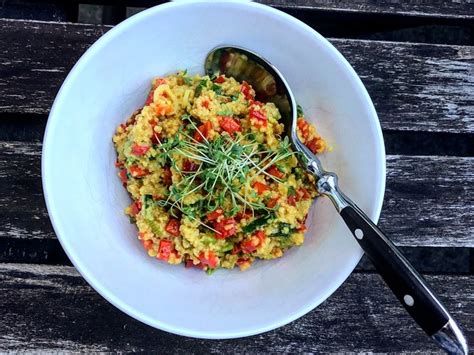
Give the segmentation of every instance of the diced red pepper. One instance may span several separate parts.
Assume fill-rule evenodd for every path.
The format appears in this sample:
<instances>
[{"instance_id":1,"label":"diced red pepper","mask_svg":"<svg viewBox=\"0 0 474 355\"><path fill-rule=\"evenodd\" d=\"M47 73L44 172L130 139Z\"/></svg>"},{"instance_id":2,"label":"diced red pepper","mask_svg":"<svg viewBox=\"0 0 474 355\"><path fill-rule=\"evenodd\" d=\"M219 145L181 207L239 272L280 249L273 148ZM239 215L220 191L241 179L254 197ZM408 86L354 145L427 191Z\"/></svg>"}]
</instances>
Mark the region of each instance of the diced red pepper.
<instances>
[{"instance_id":1,"label":"diced red pepper","mask_svg":"<svg viewBox=\"0 0 474 355\"><path fill-rule=\"evenodd\" d=\"M173 243L169 240L161 240L159 245L159 249L157 257L159 259L167 261L168 260L170 255L173 248Z\"/></svg>"},{"instance_id":2,"label":"diced red pepper","mask_svg":"<svg viewBox=\"0 0 474 355\"><path fill-rule=\"evenodd\" d=\"M128 181L127 171L126 169L122 169L121 171L120 169L119 175L121 180L124 185L126 185Z\"/></svg>"},{"instance_id":3,"label":"diced red pepper","mask_svg":"<svg viewBox=\"0 0 474 355\"><path fill-rule=\"evenodd\" d=\"M187 261L186 259L185 267L188 268L197 267L195 268L203 269L204 267L205 266L201 263L195 264L194 263L192 259L188 259Z\"/></svg>"},{"instance_id":4,"label":"diced red pepper","mask_svg":"<svg viewBox=\"0 0 474 355\"><path fill-rule=\"evenodd\" d=\"M300 187L296 192L298 201L303 200L310 199L311 197L307 189L303 187Z\"/></svg>"},{"instance_id":5,"label":"diced red pepper","mask_svg":"<svg viewBox=\"0 0 474 355\"><path fill-rule=\"evenodd\" d=\"M251 108L249 111L249 116L251 121L253 125L266 127L267 125L267 118L265 114L262 111Z\"/></svg>"},{"instance_id":6,"label":"diced red pepper","mask_svg":"<svg viewBox=\"0 0 474 355\"><path fill-rule=\"evenodd\" d=\"M154 89L155 88L159 86L167 83L167 80L163 78L159 78L155 79Z\"/></svg>"},{"instance_id":7,"label":"diced red pepper","mask_svg":"<svg viewBox=\"0 0 474 355\"><path fill-rule=\"evenodd\" d=\"M172 173L170 167L166 166L163 168L163 172L162 176L163 182L166 186L170 186L172 183Z\"/></svg>"},{"instance_id":8,"label":"diced red pepper","mask_svg":"<svg viewBox=\"0 0 474 355\"><path fill-rule=\"evenodd\" d=\"M260 245L263 243L266 237L266 235L264 231L260 230L256 232L255 233L256 237L259 239L260 243Z\"/></svg>"},{"instance_id":9,"label":"diced red pepper","mask_svg":"<svg viewBox=\"0 0 474 355\"><path fill-rule=\"evenodd\" d=\"M271 167L267 169L267 172L271 175L279 179L283 178L285 174L279 170L276 166L272 165Z\"/></svg>"},{"instance_id":10,"label":"diced red pepper","mask_svg":"<svg viewBox=\"0 0 474 355\"><path fill-rule=\"evenodd\" d=\"M202 106L207 109L209 109L210 102L208 101L210 100L203 100L202 102Z\"/></svg>"},{"instance_id":11,"label":"diced red pepper","mask_svg":"<svg viewBox=\"0 0 474 355\"><path fill-rule=\"evenodd\" d=\"M216 210L207 214L207 217L208 221L212 221L217 219L224 214L222 209L216 209Z\"/></svg>"},{"instance_id":12,"label":"diced red pepper","mask_svg":"<svg viewBox=\"0 0 474 355\"><path fill-rule=\"evenodd\" d=\"M219 259L213 251L208 251L204 252L201 252L199 256L199 257L201 264L209 266L211 268L216 268L218 264L219 260Z\"/></svg>"},{"instance_id":13,"label":"diced red pepper","mask_svg":"<svg viewBox=\"0 0 474 355\"><path fill-rule=\"evenodd\" d=\"M130 170L130 172L133 177L138 178L142 177L148 174L148 171L144 169L137 165L133 165L129 168Z\"/></svg>"},{"instance_id":14,"label":"diced red pepper","mask_svg":"<svg viewBox=\"0 0 474 355\"><path fill-rule=\"evenodd\" d=\"M167 115L173 112L173 110L174 110L172 106L167 104L157 104L155 108L156 113L161 116Z\"/></svg>"},{"instance_id":15,"label":"diced red pepper","mask_svg":"<svg viewBox=\"0 0 474 355\"><path fill-rule=\"evenodd\" d=\"M257 245L254 243L258 243L258 239L251 237L251 238L241 243L241 247L243 252L248 254L252 253L257 250Z\"/></svg>"},{"instance_id":16,"label":"diced red pepper","mask_svg":"<svg viewBox=\"0 0 474 355\"><path fill-rule=\"evenodd\" d=\"M117 160L115 163L115 167L120 168L124 166L124 163Z\"/></svg>"},{"instance_id":17,"label":"diced red pepper","mask_svg":"<svg viewBox=\"0 0 474 355\"><path fill-rule=\"evenodd\" d=\"M145 105L150 105L153 101L154 92L157 87L163 84L166 84L166 79L161 78L157 78L159 79L156 79L154 84L148 95L147 99L146 100Z\"/></svg>"},{"instance_id":18,"label":"diced red pepper","mask_svg":"<svg viewBox=\"0 0 474 355\"><path fill-rule=\"evenodd\" d=\"M147 145L140 145L136 143L135 142L132 146L131 150L132 154L137 156L141 156L147 153L147 151L151 148Z\"/></svg>"},{"instance_id":19,"label":"diced red pepper","mask_svg":"<svg viewBox=\"0 0 474 355\"><path fill-rule=\"evenodd\" d=\"M304 223L302 223L298 226L297 231L300 232L304 232L302 233L306 232L307 228Z\"/></svg>"},{"instance_id":20,"label":"diced red pepper","mask_svg":"<svg viewBox=\"0 0 474 355\"><path fill-rule=\"evenodd\" d=\"M249 99L249 104L250 106L255 105L260 107L263 106L263 103L257 100L255 100L251 99L250 101Z\"/></svg>"},{"instance_id":21,"label":"diced red pepper","mask_svg":"<svg viewBox=\"0 0 474 355\"><path fill-rule=\"evenodd\" d=\"M135 216L141 211L142 205L141 201L137 201L139 200L135 201L130 205L130 212L132 216Z\"/></svg>"},{"instance_id":22,"label":"diced red pepper","mask_svg":"<svg viewBox=\"0 0 474 355\"><path fill-rule=\"evenodd\" d=\"M241 84L241 88L240 90L243 94L246 100L250 100L254 98L253 97L251 94L251 89L250 85L246 82L245 81Z\"/></svg>"},{"instance_id":23,"label":"diced red pepper","mask_svg":"<svg viewBox=\"0 0 474 355\"><path fill-rule=\"evenodd\" d=\"M257 192L260 196L262 194L270 188L265 184L257 181L253 185L253 187Z\"/></svg>"},{"instance_id":24,"label":"diced red pepper","mask_svg":"<svg viewBox=\"0 0 474 355\"><path fill-rule=\"evenodd\" d=\"M236 262L237 265L240 266L244 265L245 264L250 263L250 260L245 258L239 258Z\"/></svg>"},{"instance_id":25,"label":"diced red pepper","mask_svg":"<svg viewBox=\"0 0 474 355\"><path fill-rule=\"evenodd\" d=\"M235 255L241 252L242 251L241 247L237 244L235 244L231 252L231 255Z\"/></svg>"},{"instance_id":26,"label":"diced red pepper","mask_svg":"<svg viewBox=\"0 0 474 355\"><path fill-rule=\"evenodd\" d=\"M153 241L151 240L143 240L142 243L144 247L146 250L150 250L151 249L153 245Z\"/></svg>"},{"instance_id":27,"label":"diced red pepper","mask_svg":"<svg viewBox=\"0 0 474 355\"><path fill-rule=\"evenodd\" d=\"M241 127L240 122L239 122L231 117L225 116L220 118L219 122L222 129L231 135L235 132L240 132L242 128Z\"/></svg>"},{"instance_id":28,"label":"diced red pepper","mask_svg":"<svg viewBox=\"0 0 474 355\"><path fill-rule=\"evenodd\" d=\"M217 232L215 237L218 239L223 239L227 238L236 234L236 221L232 218L225 218L217 222L216 220L213 225L213 226L216 231Z\"/></svg>"},{"instance_id":29,"label":"diced red pepper","mask_svg":"<svg viewBox=\"0 0 474 355\"><path fill-rule=\"evenodd\" d=\"M196 141L201 142L206 138L206 139L209 138L209 132L212 128L212 123L209 121L206 122L198 127L198 131L195 132L193 137Z\"/></svg>"},{"instance_id":30,"label":"diced red pepper","mask_svg":"<svg viewBox=\"0 0 474 355\"><path fill-rule=\"evenodd\" d=\"M149 93L145 102L145 106L147 106L151 104L153 102L154 92L155 88L151 89Z\"/></svg>"},{"instance_id":31,"label":"diced red pepper","mask_svg":"<svg viewBox=\"0 0 474 355\"><path fill-rule=\"evenodd\" d=\"M304 140L306 140L309 134L309 126L308 122L304 119L300 117L297 121L297 126L299 129Z\"/></svg>"},{"instance_id":32,"label":"diced red pepper","mask_svg":"<svg viewBox=\"0 0 474 355\"><path fill-rule=\"evenodd\" d=\"M165 228L166 232L167 232L173 236L175 236L175 237L180 235L180 232L179 227L180 229L180 224L178 220L173 218L170 218Z\"/></svg>"},{"instance_id":33,"label":"diced red pepper","mask_svg":"<svg viewBox=\"0 0 474 355\"><path fill-rule=\"evenodd\" d=\"M241 243L241 247L243 252L246 253L252 253L258 249L263 243L266 237L265 233L262 231L257 231L253 236Z\"/></svg>"},{"instance_id":34,"label":"diced red pepper","mask_svg":"<svg viewBox=\"0 0 474 355\"><path fill-rule=\"evenodd\" d=\"M225 77L222 75L218 76L214 81L215 83L220 84L224 82L225 81Z\"/></svg>"},{"instance_id":35,"label":"diced red pepper","mask_svg":"<svg viewBox=\"0 0 474 355\"><path fill-rule=\"evenodd\" d=\"M320 139L316 138L314 138L305 144L308 148L309 150L315 154L318 152L321 147L320 143Z\"/></svg>"},{"instance_id":36,"label":"diced red pepper","mask_svg":"<svg viewBox=\"0 0 474 355\"><path fill-rule=\"evenodd\" d=\"M296 206L296 196L288 196L287 200L288 204L292 206Z\"/></svg>"},{"instance_id":37,"label":"diced red pepper","mask_svg":"<svg viewBox=\"0 0 474 355\"><path fill-rule=\"evenodd\" d=\"M189 160L185 160L183 163L183 171L188 172L193 172L198 170L199 166L199 165Z\"/></svg>"},{"instance_id":38,"label":"diced red pepper","mask_svg":"<svg viewBox=\"0 0 474 355\"><path fill-rule=\"evenodd\" d=\"M274 208L276 205L279 199L279 196L277 196L273 198L268 201L266 206L269 208Z\"/></svg>"}]
</instances>

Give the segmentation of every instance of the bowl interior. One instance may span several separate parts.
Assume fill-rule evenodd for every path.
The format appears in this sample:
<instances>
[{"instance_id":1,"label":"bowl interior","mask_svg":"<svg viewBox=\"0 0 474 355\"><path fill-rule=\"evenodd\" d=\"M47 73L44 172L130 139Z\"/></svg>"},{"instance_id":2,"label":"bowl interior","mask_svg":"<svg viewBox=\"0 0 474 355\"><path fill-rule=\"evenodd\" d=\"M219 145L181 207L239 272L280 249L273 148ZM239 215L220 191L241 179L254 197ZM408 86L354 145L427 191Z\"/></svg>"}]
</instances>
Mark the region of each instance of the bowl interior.
<instances>
[{"instance_id":1,"label":"bowl interior","mask_svg":"<svg viewBox=\"0 0 474 355\"><path fill-rule=\"evenodd\" d=\"M137 231L122 211L130 200L116 175L114 150L111 139L116 127L144 102L152 77L187 68L191 72L201 72L207 51L218 45L233 44L248 48L261 54L280 69L309 118L334 148L322 157L325 167L338 173L342 189L374 219L378 218L383 196L385 178L384 149L379 124L370 99L358 78L339 53L325 40L300 22L276 10L261 5L228 2L224 3L167 4L144 11L114 28L88 50L70 73L57 96L48 122L43 155L43 181L49 214L62 245L77 268L93 287L112 303L135 318L161 329L190 336L212 338L238 337L262 332L284 324L302 315L326 299L348 276L360 258L361 251L327 199L320 198L312 209L305 245L291 250L282 259L257 263L247 271L218 271L211 277L202 272L169 265L147 257L136 237Z\"/></svg>"}]
</instances>

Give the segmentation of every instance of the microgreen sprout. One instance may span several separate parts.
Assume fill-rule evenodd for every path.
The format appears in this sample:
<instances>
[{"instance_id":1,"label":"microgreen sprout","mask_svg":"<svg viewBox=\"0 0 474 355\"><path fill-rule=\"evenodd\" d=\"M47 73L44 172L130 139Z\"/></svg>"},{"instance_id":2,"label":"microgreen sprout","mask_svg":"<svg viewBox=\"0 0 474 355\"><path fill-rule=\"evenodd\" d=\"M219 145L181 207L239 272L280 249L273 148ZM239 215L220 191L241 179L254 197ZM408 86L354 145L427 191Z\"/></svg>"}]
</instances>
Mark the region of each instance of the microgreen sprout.
<instances>
[{"instance_id":1,"label":"microgreen sprout","mask_svg":"<svg viewBox=\"0 0 474 355\"><path fill-rule=\"evenodd\" d=\"M159 205L180 211L185 215L211 230L215 230L202 222L198 218L229 203L227 215L231 216L249 210L254 215L255 211L264 212L274 211L257 198L252 188L252 183L260 175L264 175L267 179L278 182L282 181L267 172L268 167L283 162L294 154L291 149L287 137L281 141L277 149L273 150L256 142L254 134L236 134L234 138L225 132L210 141L205 136L200 143L184 130L180 129L176 135L165 142L159 141L158 148L161 156L171 163L172 167L179 177L178 181L170 188L170 192L166 199L158 201ZM186 197L195 194L200 195L200 209L190 208ZM192 171L184 171L182 159L191 161L198 167ZM190 115L183 115L181 119L193 127L194 131L199 132Z\"/></svg>"}]
</instances>

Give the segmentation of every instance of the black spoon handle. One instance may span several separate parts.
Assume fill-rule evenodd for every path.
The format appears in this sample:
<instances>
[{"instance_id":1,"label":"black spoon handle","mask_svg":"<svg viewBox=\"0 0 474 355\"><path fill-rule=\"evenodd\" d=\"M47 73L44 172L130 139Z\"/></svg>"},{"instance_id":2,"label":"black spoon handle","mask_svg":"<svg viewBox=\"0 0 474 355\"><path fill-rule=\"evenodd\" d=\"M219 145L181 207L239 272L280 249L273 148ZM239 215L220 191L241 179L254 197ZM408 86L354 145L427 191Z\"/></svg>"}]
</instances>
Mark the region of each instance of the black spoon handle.
<instances>
[{"instance_id":1,"label":"black spoon handle","mask_svg":"<svg viewBox=\"0 0 474 355\"><path fill-rule=\"evenodd\" d=\"M398 249L368 217L348 198L338 188L336 175L332 173L324 173L318 182L318 191L331 199L348 227L379 273L408 312L424 331L435 339L447 352L463 354L466 347L464 337L448 312L423 278L418 273ZM452 344L454 350L448 351L447 347L439 342L439 334L449 325L456 328L460 333L455 336L462 339L455 339L454 343L458 342L459 346Z\"/></svg>"}]
</instances>

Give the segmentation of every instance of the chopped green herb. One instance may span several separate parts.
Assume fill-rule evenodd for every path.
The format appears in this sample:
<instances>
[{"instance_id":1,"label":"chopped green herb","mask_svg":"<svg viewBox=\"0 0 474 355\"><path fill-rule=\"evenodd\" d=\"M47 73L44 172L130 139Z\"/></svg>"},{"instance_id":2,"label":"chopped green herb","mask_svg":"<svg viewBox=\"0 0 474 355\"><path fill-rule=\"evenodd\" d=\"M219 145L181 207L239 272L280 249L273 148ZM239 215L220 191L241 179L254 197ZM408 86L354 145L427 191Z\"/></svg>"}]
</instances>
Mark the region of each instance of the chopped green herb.
<instances>
[{"instance_id":1,"label":"chopped green herb","mask_svg":"<svg viewBox=\"0 0 474 355\"><path fill-rule=\"evenodd\" d=\"M297 108L297 113L298 117L303 117L304 115L304 113L302 108L298 103Z\"/></svg>"},{"instance_id":2,"label":"chopped green herb","mask_svg":"<svg viewBox=\"0 0 474 355\"><path fill-rule=\"evenodd\" d=\"M278 226L278 232L271 234L270 237L282 237L287 238L296 232L296 228L294 228L291 224L285 223L279 223Z\"/></svg>"},{"instance_id":3,"label":"chopped green herb","mask_svg":"<svg viewBox=\"0 0 474 355\"><path fill-rule=\"evenodd\" d=\"M222 87L219 85L213 83L211 88L217 95L221 95L222 93Z\"/></svg>"},{"instance_id":4,"label":"chopped green herb","mask_svg":"<svg viewBox=\"0 0 474 355\"><path fill-rule=\"evenodd\" d=\"M274 214L269 214L262 217L260 217L256 219L247 225L242 228L243 232L248 234L252 233L259 228L267 224L270 220L274 218Z\"/></svg>"},{"instance_id":5,"label":"chopped green herb","mask_svg":"<svg viewBox=\"0 0 474 355\"><path fill-rule=\"evenodd\" d=\"M234 244L230 242L228 243L227 243L223 246L221 250L222 252L226 252L232 250L234 246Z\"/></svg>"},{"instance_id":6,"label":"chopped green herb","mask_svg":"<svg viewBox=\"0 0 474 355\"><path fill-rule=\"evenodd\" d=\"M233 111L229 109L224 109L226 110L219 111L218 110L217 115L222 116L231 116L233 115Z\"/></svg>"},{"instance_id":7,"label":"chopped green herb","mask_svg":"<svg viewBox=\"0 0 474 355\"><path fill-rule=\"evenodd\" d=\"M163 235L164 231L163 228L158 225L154 219L147 219L146 222L149 226L154 234L157 236Z\"/></svg>"},{"instance_id":8,"label":"chopped green herb","mask_svg":"<svg viewBox=\"0 0 474 355\"><path fill-rule=\"evenodd\" d=\"M144 195L143 198L143 204L144 208L146 208L150 207L153 203L153 197L150 195Z\"/></svg>"},{"instance_id":9,"label":"chopped green herb","mask_svg":"<svg viewBox=\"0 0 474 355\"><path fill-rule=\"evenodd\" d=\"M304 172L302 168L298 167L296 167L295 169L294 167L294 172L295 176L297 179L301 179L303 176Z\"/></svg>"},{"instance_id":10,"label":"chopped green herb","mask_svg":"<svg viewBox=\"0 0 474 355\"><path fill-rule=\"evenodd\" d=\"M203 89L207 87L207 79L202 79L199 83L195 90L195 97L196 97L200 96Z\"/></svg>"},{"instance_id":11,"label":"chopped green herb","mask_svg":"<svg viewBox=\"0 0 474 355\"><path fill-rule=\"evenodd\" d=\"M289 186L288 189L287 195L290 196L296 196L296 191L294 187L293 186Z\"/></svg>"},{"instance_id":12,"label":"chopped green herb","mask_svg":"<svg viewBox=\"0 0 474 355\"><path fill-rule=\"evenodd\" d=\"M208 268L206 271L207 275L212 275L216 270L217 269Z\"/></svg>"},{"instance_id":13,"label":"chopped green herb","mask_svg":"<svg viewBox=\"0 0 474 355\"><path fill-rule=\"evenodd\" d=\"M206 237L202 237L201 240L202 243L207 246L211 244L215 244L217 240L215 238L208 236L204 236Z\"/></svg>"}]
</instances>

